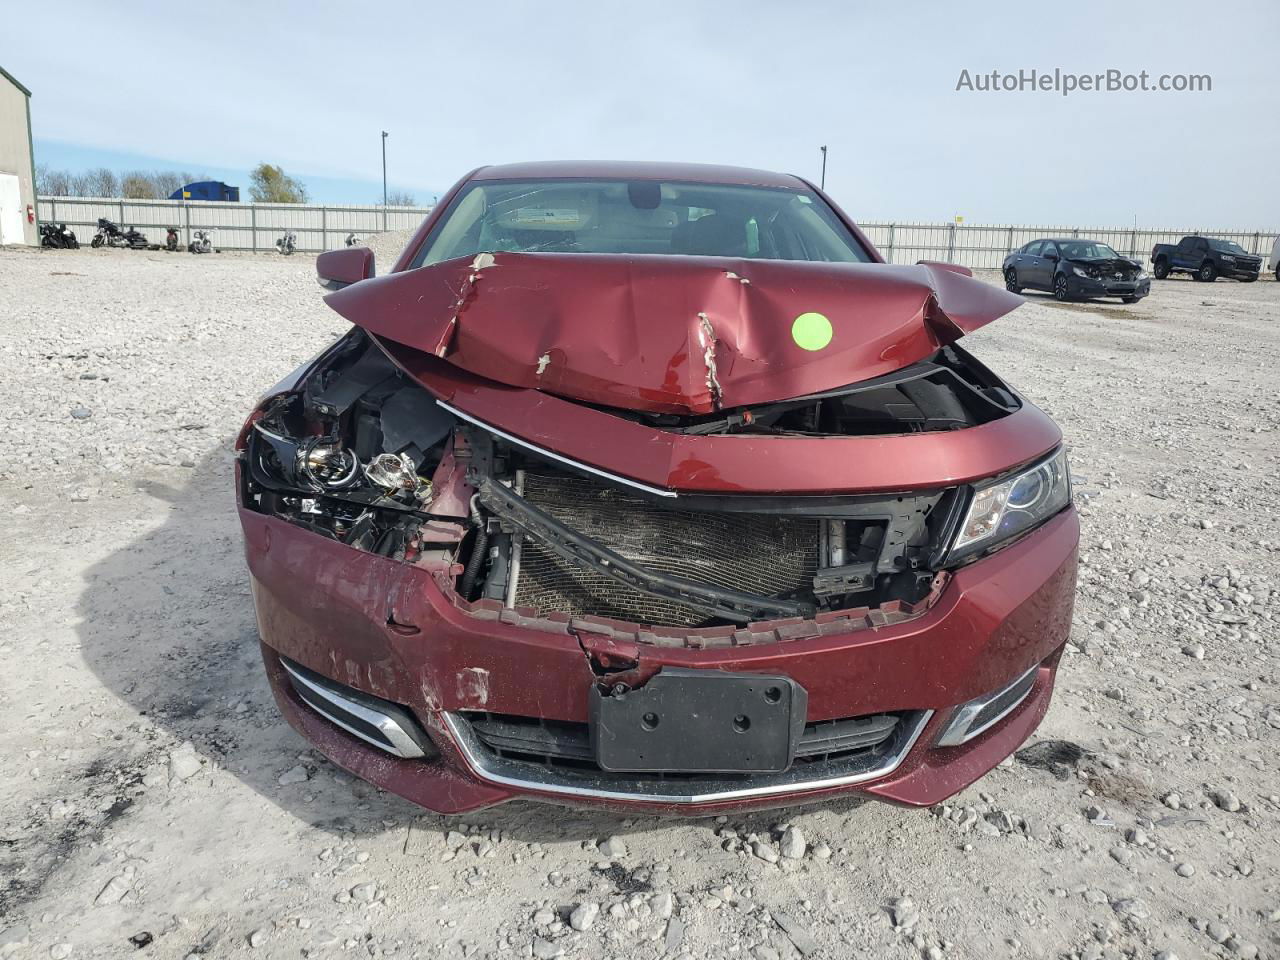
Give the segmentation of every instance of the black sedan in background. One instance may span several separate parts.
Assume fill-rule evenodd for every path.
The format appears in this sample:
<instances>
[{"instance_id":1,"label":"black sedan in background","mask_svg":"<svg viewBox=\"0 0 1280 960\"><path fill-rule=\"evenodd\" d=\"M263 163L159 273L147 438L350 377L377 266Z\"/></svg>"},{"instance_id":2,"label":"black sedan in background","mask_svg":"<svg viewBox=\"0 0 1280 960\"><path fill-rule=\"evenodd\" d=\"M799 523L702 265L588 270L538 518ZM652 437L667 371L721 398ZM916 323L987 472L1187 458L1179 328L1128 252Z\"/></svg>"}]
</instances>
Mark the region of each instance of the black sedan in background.
<instances>
[{"instance_id":1,"label":"black sedan in background","mask_svg":"<svg viewBox=\"0 0 1280 960\"><path fill-rule=\"evenodd\" d=\"M1030 242L1007 256L1003 264L1003 273L1008 291L1019 293L1025 288L1051 291L1058 301L1103 297L1119 297L1126 303L1135 303L1150 293L1150 278L1138 261L1122 257L1105 243L1077 238L1046 238Z\"/></svg>"}]
</instances>

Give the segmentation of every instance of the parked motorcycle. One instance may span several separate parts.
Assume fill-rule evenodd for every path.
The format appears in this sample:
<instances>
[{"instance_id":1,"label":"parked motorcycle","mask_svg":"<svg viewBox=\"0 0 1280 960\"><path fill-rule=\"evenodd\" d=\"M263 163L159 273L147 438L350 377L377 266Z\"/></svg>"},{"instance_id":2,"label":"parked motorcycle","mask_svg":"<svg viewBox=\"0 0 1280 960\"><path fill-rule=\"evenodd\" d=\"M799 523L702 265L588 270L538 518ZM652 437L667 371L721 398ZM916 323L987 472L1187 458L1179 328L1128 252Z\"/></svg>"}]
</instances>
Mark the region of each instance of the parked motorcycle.
<instances>
[{"instance_id":1,"label":"parked motorcycle","mask_svg":"<svg viewBox=\"0 0 1280 960\"><path fill-rule=\"evenodd\" d=\"M358 235L354 233L349 233L346 237L344 242L346 247L352 247L360 245L362 241Z\"/></svg>"},{"instance_id":2,"label":"parked motorcycle","mask_svg":"<svg viewBox=\"0 0 1280 960\"><path fill-rule=\"evenodd\" d=\"M193 240L188 246L188 252L195 254L204 254L213 252L212 239L212 231L198 230L193 232Z\"/></svg>"},{"instance_id":3,"label":"parked motorcycle","mask_svg":"<svg viewBox=\"0 0 1280 960\"><path fill-rule=\"evenodd\" d=\"M46 248L65 249L78 249L80 245L74 232L68 230L64 223L46 223L41 223L41 246Z\"/></svg>"},{"instance_id":4,"label":"parked motorcycle","mask_svg":"<svg viewBox=\"0 0 1280 960\"><path fill-rule=\"evenodd\" d=\"M122 230L117 224L105 218L98 218L98 231L91 241L91 247L98 248L105 246L138 249L145 249L148 245L145 235L132 226Z\"/></svg>"},{"instance_id":5,"label":"parked motorcycle","mask_svg":"<svg viewBox=\"0 0 1280 960\"><path fill-rule=\"evenodd\" d=\"M274 244L281 255L290 255L296 250L296 234L292 231L286 231L284 235Z\"/></svg>"},{"instance_id":6,"label":"parked motorcycle","mask_svg":"<svg viewBox=\"0 0 1280 960\"><path fill-rule=\"evenodd\" d=\"M166 238L165 249L170 252L174 252L178 250L180 242L177 227L168 227L166 233Z\"/></svg>"},{"instance_id":7,"label":"parked motorcycle","mask_svg":"<svg viewBox=\"0 0 1280 960\"><path fill-rule=\"evenodd\" d=\"M104 218L99 218L97 232L91 241L91 247L100 249L103 245L116 247L128 245L123 238L122 230L116 224Z\"/></svg>"}]
</instances>

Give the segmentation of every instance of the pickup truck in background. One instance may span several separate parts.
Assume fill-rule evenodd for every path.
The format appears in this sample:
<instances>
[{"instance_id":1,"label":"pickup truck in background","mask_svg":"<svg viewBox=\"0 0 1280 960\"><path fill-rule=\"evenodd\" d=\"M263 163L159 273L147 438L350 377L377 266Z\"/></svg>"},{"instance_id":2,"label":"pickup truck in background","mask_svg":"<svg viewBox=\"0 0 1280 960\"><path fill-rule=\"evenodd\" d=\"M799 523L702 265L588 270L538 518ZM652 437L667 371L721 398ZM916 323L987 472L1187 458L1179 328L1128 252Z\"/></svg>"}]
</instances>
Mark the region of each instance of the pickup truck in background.
<instances>
[{"instance_id":1,"label":"pickup truck in background","mask_svg":"<svg viewBox=\"0 0 1280 960\"><path fill-rule=\"evenodd\" d=\"M1258 280L1263 258L1248 253L1238 244L1233 241L1191 235L1183 237L1178 244L1158 244L1153 247L1151 258L1155 279L1164 279L1174 273L1189 273L1199 281L1210 282L1221 276L1247 282Z\"/></svg>"}]
</instances>

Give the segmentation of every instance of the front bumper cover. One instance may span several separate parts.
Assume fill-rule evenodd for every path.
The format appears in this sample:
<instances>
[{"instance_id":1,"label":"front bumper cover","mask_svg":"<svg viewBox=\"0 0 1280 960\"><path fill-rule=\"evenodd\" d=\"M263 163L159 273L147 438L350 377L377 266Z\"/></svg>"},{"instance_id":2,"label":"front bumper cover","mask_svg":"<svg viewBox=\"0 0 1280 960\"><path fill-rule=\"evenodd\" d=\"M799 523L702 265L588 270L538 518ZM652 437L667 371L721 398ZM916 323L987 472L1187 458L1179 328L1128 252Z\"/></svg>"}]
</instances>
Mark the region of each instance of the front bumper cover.
<instances>
[{"instance_id":1,"label":"front bumper cover","mask_svg":"<svg viewBox=\"0 0 1280 960\"><path fill-rule=\"evenodd\" d=\"M713 648L639 646L642 671L671 666L789 676L808 691L810 721L906 711L920 722L891 765L838 776L764 783L751 779L730 790L713 787L676 796L619 789L617 783L592 792L508 777L487 766L452 721L462 711L483 711L582 724L588 717L588 693L596 679L584 650L585 632L566 622L526 619L514 610L486 620L455 607L428 571L352 550L269 516L240 510L267 672L277 701L289 722L334 762L369 781L439 813L463 813L522 796L561 802L610 805L691 814L723 809L776 806L853 791L908 805L931 805L970 784L1010 753L1035 729L1048 706L1058 659L1069 632L1075 583L1078 519L1071 508L1014 544L957 571L929 611L905 622L859 629L792 630L795 640ZM329 722L298 696L279 657L360 691L404 706L422 723L439 755L416 759L395 757ZM999 689L1032 669L1036 678L1026 698L979 736L956 747L934 745L957 706Z\"/></svg>"},{"instance_id":2,"label":"front bumper cover","mask_svg":"<svg viewBox=\"0 0 1280 960\"><path fill-rule=\"evenodd\" d=\"M1088 297L1130 297L1143 298L1150 293L1150 279L1136 280L1126 280L1082 278L1070 272L1068 276L1068 290L1073 296Z\"/></svg>"},{"instance_id":3,"label":"front bumper cover","mask_svg":"<svg viewBox=\"0 0 1280 960\"><path fill-rule=\"evenodd\" d=\"M1219 275L1226 278L1248 281L1255 281L1259 278L1261 271L1260 266L1256 267L1230 267L1224 266Z\"/></svg>"}]
</instances>

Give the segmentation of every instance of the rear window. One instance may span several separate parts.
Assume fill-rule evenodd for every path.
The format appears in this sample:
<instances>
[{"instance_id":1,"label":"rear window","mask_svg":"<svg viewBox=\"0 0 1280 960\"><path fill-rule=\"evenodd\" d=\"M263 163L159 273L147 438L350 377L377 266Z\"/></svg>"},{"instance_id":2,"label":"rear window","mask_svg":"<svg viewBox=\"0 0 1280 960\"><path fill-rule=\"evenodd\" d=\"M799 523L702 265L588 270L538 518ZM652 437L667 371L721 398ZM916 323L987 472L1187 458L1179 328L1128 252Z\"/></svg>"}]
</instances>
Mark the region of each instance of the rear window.
<instances>
[{"instance_id":1,"label":"rear window","mask_svg":"<svg viewBox=\"0 0 1280 960\"><path fill-rule=\"evenodd\" d=\"M455 198L413 264L422 266L485 252L537 252L681 255L829 262L871 262L872 257L823 200L811 191L689 182L594 180L474 181Z\"/></svg>"}]
</instances>

